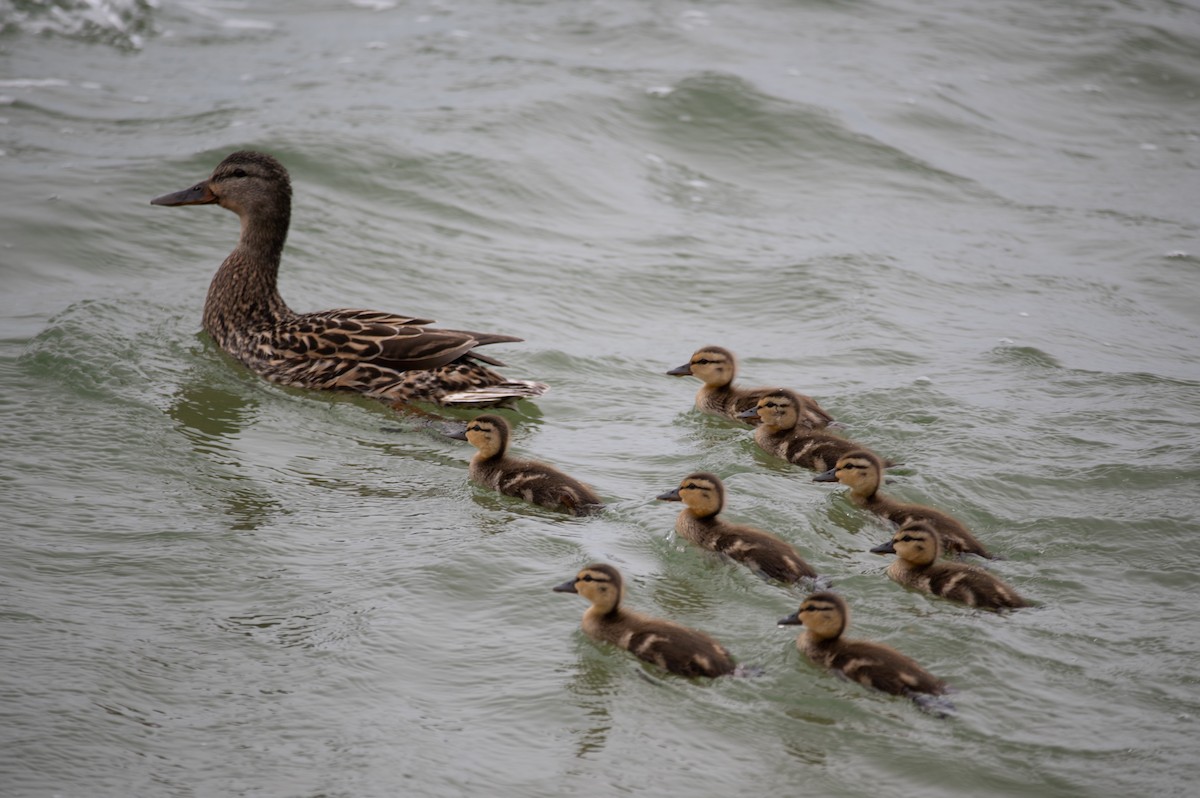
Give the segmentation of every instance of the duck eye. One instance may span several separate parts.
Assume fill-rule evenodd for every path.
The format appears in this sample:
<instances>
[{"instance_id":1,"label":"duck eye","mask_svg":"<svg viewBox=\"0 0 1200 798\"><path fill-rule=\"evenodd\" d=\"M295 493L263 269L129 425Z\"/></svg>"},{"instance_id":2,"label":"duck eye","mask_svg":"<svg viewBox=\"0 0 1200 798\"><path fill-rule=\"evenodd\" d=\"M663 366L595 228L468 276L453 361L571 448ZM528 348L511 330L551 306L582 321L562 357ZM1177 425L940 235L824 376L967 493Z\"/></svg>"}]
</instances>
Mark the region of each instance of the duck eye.
<instances>
[{"instance_id":1,"label":"duck eye","mask_svg":"<svg viewBox=\"0 0 1200 798\"><path fill-rule=\"evenodd\" d=\"M589 574L586 574L580 577L579 576L579 581L590 582L594 581L593 577Z\"/></svg>"},{"instance_id":2,"label":"duck eye","mask_svg":"<svg viewBox=\"0 0 1200 798\"><path fill-rule=\"evenodd\" d=\"M243 178L247 176L247 174L244 169L239 168L234 170L232 174L234 177Z\"/></svg>"}]
</instances>

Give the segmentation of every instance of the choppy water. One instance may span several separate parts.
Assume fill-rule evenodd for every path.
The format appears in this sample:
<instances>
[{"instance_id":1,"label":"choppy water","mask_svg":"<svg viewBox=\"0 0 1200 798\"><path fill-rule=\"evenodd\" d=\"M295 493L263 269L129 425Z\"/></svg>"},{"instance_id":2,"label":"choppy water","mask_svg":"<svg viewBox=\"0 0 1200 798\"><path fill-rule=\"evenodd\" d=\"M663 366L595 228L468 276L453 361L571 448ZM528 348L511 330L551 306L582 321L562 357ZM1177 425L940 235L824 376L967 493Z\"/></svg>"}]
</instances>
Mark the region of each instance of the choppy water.
<instances>
[{"instance_id":1,"label":"choppy water","mask_svg":"<svg viewBox=\"0 0 1200 798\"><path fill-rule=\"evenodd\" d=\"M1070 2L514 2L0 1L0 339L3 541L0 563L0 791L7 795L723 795L736 792L912 796L1193 794L1197 767L1200 345L1200 9L1168 0ZM616 506L604 516L577 521L489 495L467 484L464 446L401 423L373 403L276 388L238 369L197 332L206 283L237 235L234 217L216 208L150 208L148 199L201 179L229 150L267 149L291 168L297 203L280 288L295 309L364 305L523 336L526 343L494 348L512 375L549 381L554 392L515 411L516 447L591 481ZM904 462L890 491L952 510L1006 558L993 568L1040 606L1006 617L979 614L900 589L882 576L886 561L865 551L886 534L834 490L757 452L746 431L690 411L695 383L662 375L708 342L739 353L744 382L789 384L819 397L853 436ZM770 528L793 542L852 602L855 634L892 643L955 685L959 716L947 722L814 670L773 623L802 598L671 539L675 507L651 499L699 467L727 477L731 517ZM631 605L709 630L765 676L703 684L662 676L581 637L582 601L549 590L593 558L625 570Z\"/></svg>"}]
</instances>

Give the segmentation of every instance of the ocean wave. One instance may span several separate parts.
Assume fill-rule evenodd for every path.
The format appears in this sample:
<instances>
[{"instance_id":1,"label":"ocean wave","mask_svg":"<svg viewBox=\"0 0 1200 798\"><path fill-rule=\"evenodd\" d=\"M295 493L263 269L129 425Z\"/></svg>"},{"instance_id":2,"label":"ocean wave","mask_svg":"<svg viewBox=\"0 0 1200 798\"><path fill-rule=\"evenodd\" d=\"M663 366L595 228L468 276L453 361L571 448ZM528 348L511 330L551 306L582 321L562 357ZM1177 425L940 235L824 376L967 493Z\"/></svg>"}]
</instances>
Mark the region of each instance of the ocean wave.
<instances>
[{"instance_id":1,"label":"ocean wave","mask_svg":"<svg viewBox=\"0 0 1200 798\"><path fill-rule=\"evenodd\" d=\"M0 0L0 33L22 32L40 35L58 35L134 50L143 47L144 37L154 31L154 14L160 5L157 0Z\"/></svg>"}]
</instances>

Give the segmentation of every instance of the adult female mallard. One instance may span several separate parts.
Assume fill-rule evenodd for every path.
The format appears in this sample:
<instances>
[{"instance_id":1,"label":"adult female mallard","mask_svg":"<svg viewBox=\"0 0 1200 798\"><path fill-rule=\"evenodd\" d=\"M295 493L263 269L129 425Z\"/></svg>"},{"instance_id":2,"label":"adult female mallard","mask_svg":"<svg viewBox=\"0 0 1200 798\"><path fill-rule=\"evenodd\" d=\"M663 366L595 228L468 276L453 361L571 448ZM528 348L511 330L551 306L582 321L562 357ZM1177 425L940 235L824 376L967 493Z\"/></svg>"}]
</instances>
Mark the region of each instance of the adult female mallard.
<instances>
[{"instance_id":1,"label":"adult female mallard","mask_svg":"<svg viewBox=\"0 0 1200 798\"><path fill-rule=\"evenodd\" d=\"M761 397L774 389L770 388L746 388L733 385L737 370L736 358L729 350L716 346L706 346L694 352L688 363L666 371L669 376L695 376L703 382L695 397L695 406L702 412L744 422L749 420L738 415L754 408ZM834 421L833 417L823 409L814 398L801 394L795 394L800 403L799 423L810 429L823 429Z\"/></svg>"},{"instance_id":2,"label":"adult female mallard","mask_svg":"<svg viewBox=\"0 0 1200 798\"><path fill-rule=\"evenodd\" d=\"M962 603L975 608L997 611L1026 607L1030 604L1007 584L992 574L976 566L960 562L942 561L940 537L932 524L924 520L915 519L907 522L895 532L891 540L872 548L871 553L883 554L894 553L898 557L887 569L888 576L899 584Z\"/></svg>"},{"instance_id":3,"label":"adult female mallard","mask_svg":"<svg viewBox=\"0 0 1200 798\"><path fill-rule=\"evenodd\" d=\"M444 405L493 405L545 393L547 386L539 382L511 381L481 364L504 365L474 350L480 345L523 340L509 335L430 328L434 321L371 310L342 309L300 314L289 309L277 290L277 275L290 221L292 191L288 172L274 157L261 153L241 150L226 157L205 180L188 189L154 198L151 204L168 206L218 204L240 216L241 238L211 281L203 314L203 326L221 348L255 372L274 382L316 389L357 392L400 406L419 400Z\"/></svg>"},{"instance_id":4,"label":"adult female mallard","mask_svg":"<svg viewBox=\"0 0 1200 798\"><path fill-rule=\"evenodd\" d=\"M554 592L575 593L590 601L591 605L583 614L582 627L587 636L599 641L610 643L668 671L683 676L715 677L735 673L737 667L731 655L722 645L708 635L673 622L636 613L621 606L624 591L622 576L616 568L602 563L593 563L582 568L575 577L553 588Z\"/></svg>"},{"instance_id":5,"label":"adult female mallard","mask_svg":"<svg viewBox=\"0 0 1200 798\"><path fill-rule=\"evenodd\" d=\"M959 520L942 511L922 505L901 502L879 492L885 465L875 454L866 450L851 451L839 458L833 467L813 478L814 482L839 482L850 487L849 496L854 503L901 526L917 519L929 523L938 533L943 549L948 553L967 553L990 559L994 557Z\"/></svg>"},{"instance_id":6,"label":"adult female mallard","mask_svg":"<svg viewBox=\"0 0 1200 798\"><path fill-rule=\"evenodd\" d=\"M724 507L726 491L723 481L713 473L697 472L684 477L677 489L658 495L657 499L665 501L681 501L684 507L677 516L675 530L679 536L698 546L726 556L769 578L794 583L803 578L816 578L816 572L790 544L767 532L748 525L734 523L721 518L720 514Z\"/></svg>"}]
</instances>

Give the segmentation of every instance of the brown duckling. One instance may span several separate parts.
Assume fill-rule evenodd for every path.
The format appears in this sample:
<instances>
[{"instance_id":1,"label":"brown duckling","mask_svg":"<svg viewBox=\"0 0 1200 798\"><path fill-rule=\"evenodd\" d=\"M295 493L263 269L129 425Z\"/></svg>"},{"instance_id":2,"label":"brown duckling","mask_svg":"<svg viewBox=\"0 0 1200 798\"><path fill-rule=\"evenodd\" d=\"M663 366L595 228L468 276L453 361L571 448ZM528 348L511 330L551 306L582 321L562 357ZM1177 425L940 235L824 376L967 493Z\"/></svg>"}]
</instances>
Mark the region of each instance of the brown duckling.
<instances>
[{"instance_id":1,"label":"brown duckling","mask_svg":"<svg viewBox=\"0 0 1200 798\"><path fill-rule=\"evenodd\" d=\"M208 178L188 189L155 198L151 204L169 206L217 204L237 214L242 222L239 242L211 280L203 315L203 327L222 349L269 381L315 389L357 392L400 406L421 400L444 405L496 405L545 393L547 386L538 382L511 381L482 365L504 365L474 350L485 344L522 341L515 336L431 328L432 320L371 310L342 309L300 314L290 309L277 291L277 275L290 222L292 189L288 172L273 156L242 150L226 157Z\"/></svg>"},{"instance_id":2,"label":"brown duckling","mask_svg":"<svg viewBox=\"0 0 1200 798\"><path fill-rule=\"evenodd\" d=\"M818 482L839 482L848 486L851 500L856 504L901 526L915 520L927 521L938 533L943 549L948 553L974 554L989 559L994 557L957 519L939 510L921 505L900 502L878 492L885 465L875 453L865 450L857 450L846 454L839 459L835 466L813 478Z\"/></svg>"},{"instance_id":3,"label":"brown duckling","mask_svg":"<svg viewBox=\"0 0 1200 798\"><path fill-rule=\"evenodd\" d=\"M584 613L582 623L583 632L595 640L610 643L631 653L642 660L656 665L672 673L689 677L700 676L715 677L734 673L737 666L728 651L718 642L706 634L672 622L647 616L622 607L623 580L618 570L608 564L594 563L586 566L573 578L553 588L555 592L576 593L590 601L591 605Z\"/></svg>"},{"instance_id":4,"label":"brown duckling","mask_svg":"<svg viewBox=\"0 0 1200 798\"><path fill-rule=\"evenodd\" d=\"M847 640L842 636L850 621L849 607L840 596L831 592L820 592L811 595L802 602L797 612L778 621L779 625L804 625L805 631L796 639L797 648L814 663L867 687L893 694L909 697L926 709L936 709L939 703L930 699L948 692L945 683L928 672L915 661L887 645L863 640ZM943 699L941 710L949 709Z\"/></svg>"},{"instance_id":5,"label":"brown duckling","mask_svg":"<svg viewBox=\"0 0 1200 798\"><path fill-rule=\"evenodd\" d=\"M751 420L739 415L755 407L761 396L774 389L768 387L760 388L737 387L733 385L737 367L736 360L732 352L722 347L708 346L694 352L688 363L667 371L668 376L695 376L704 383L696 394L695 405L702 412L744 422ZM823 429L835 420L823 409L815 399L797 392L796 397L800 404L799 423L811 429Z\"/></svg>"},{"instance_id":6,"label":"brown duckling","mask_svg":"<svg viewBox=\"0 0 1200 798\"><path fill-rule=\"evenodd\" d=\"M724 507L726 492L722 480L714 474L698 471L685 477L678 488L657 496L660 501L682 501L685 508L677 515L675 530L679 536L698 546L727 556L770 578L792 583L804 578L814 578L818 575L791 545L769 533L751 526L729 522L719 516Z\"/></svg>"},{"instance_id":7,"label":"brown duckling","mask_svg":"<svg viewBox=\"0 0 1200 798\"><path fill-rule=\"evenodd\" d=\"M603 502L593 489L547 464L508 456L507 451L511 436L511 428L505 418L485 413L468 422L464 431L449 433L449 437L468 441L478 449L469 465L469 476L475 482L505 495L553 509L563 509L574 515L587 515L602 509Z\"/></svg>"},{"instance_id":8,"label":"brown duckling","mask_svg":"<svg viewBox=\"0 0 1200 798\"><path fill-rule=\"evenodd\" d=\"M874 547L869 551L879 554L895 553L898 557L887 569L888 576L897 583L928 593L967 604L972 607L998 611L1030 606L1028 602L1006 583L985 570L965 563L942 561L940 536L928 521L915 519L907 522L896 531L890 541Z\"/></svg>"},{"instance_id":9,"label":"brown duckling","mask_svg":"<svg viewBox=\"0 0 1200 798\"><path fill-rule=\"evenodd\" d=\"M780 388L771 390L760 398L755 407L741 413L740 417L760 421L754 432L754 439L764 451L805 468L823 471L833 466L842 455L863 448L861 444L827 433L812 430L799 422L803 401L792 391Z\"/></svg>"}]
</instances>

